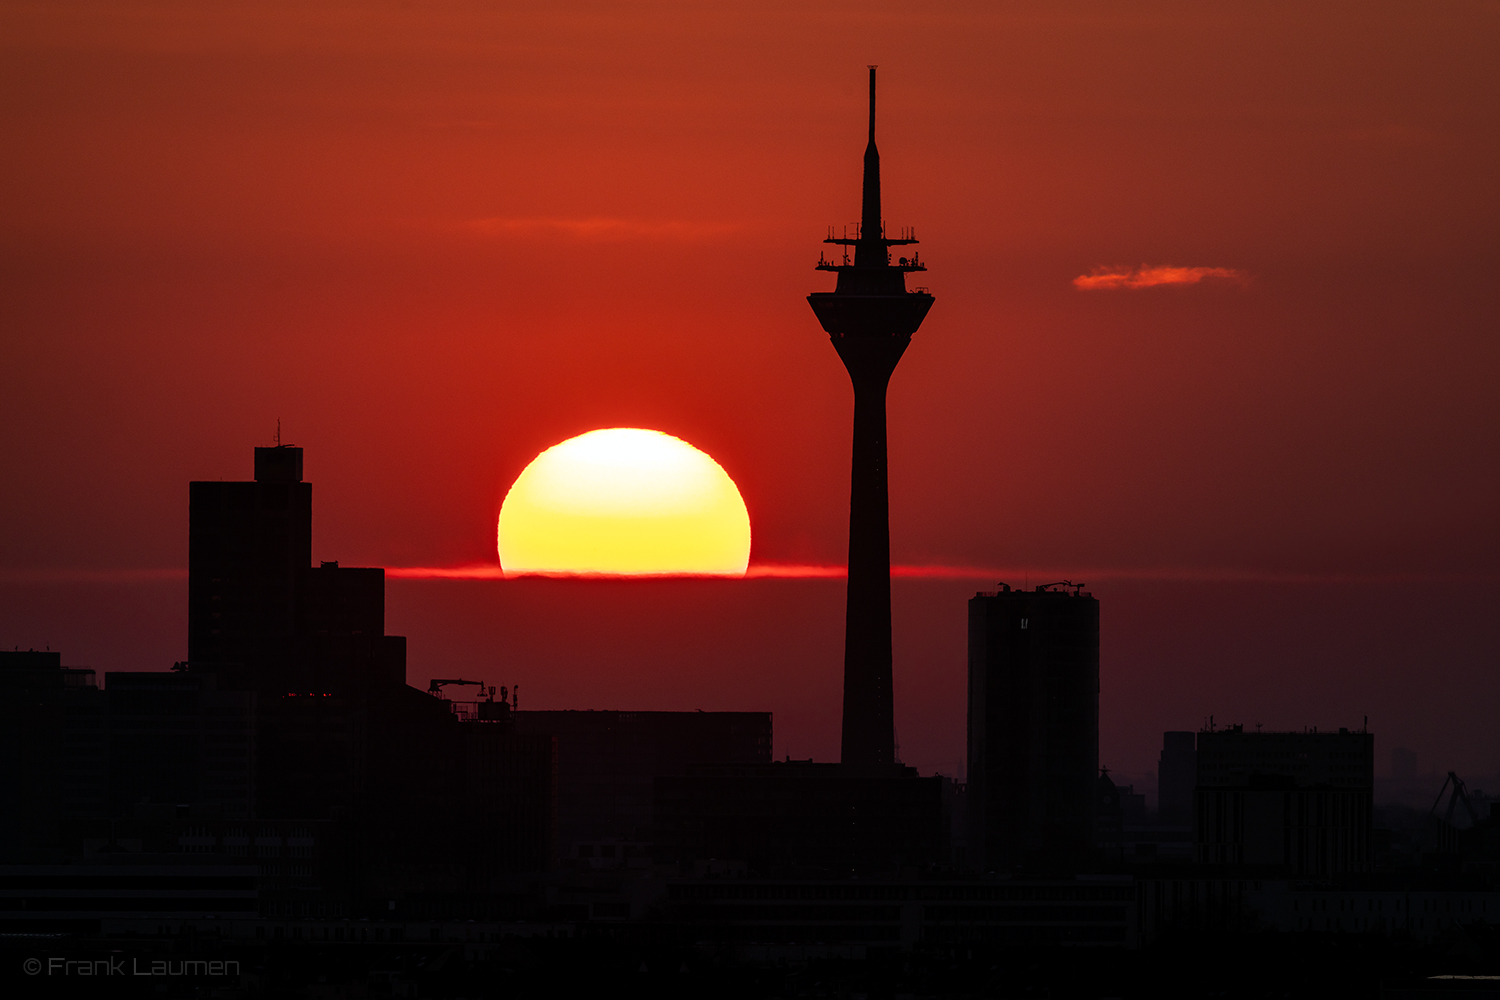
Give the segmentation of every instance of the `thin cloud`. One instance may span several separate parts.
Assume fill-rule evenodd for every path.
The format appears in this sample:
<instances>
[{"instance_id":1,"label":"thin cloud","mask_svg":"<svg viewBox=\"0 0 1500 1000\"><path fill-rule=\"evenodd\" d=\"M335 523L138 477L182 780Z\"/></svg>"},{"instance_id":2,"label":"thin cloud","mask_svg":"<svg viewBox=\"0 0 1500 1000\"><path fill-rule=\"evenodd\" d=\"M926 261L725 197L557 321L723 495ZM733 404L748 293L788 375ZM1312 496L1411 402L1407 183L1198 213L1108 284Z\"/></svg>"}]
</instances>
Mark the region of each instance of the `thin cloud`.
<instances>
[{"instance_id":1,"label":"thin cloud","mask_svg":"<svg viewBox=\"0 0 1500 1000\"><path fill-rule=\"evenodd\" d=\"M1312 573L1196 567L1082 568L989 567L933 564L891 566L893 579L1005 582L1018 586L1066 579L1082 583L1133 582L1311 585L1332 585L1490 583L1494 575L1465 573ZM504 580L503 570L493 563L454 567L387 567L387 577L408 579ZM842 579L848 576L844 565L757 563L748 568L742 579ZM583 579L644 579L640 575L590 574L526 574L530 576ZM664 578L741 579L730 575L661 574Z\"/></svg>"},{"instance_id":2,"label":"thin cloud","mask_svg":"<svg viewBox=\"0 0 1500 1000\"><path fill-rule=\"evenodd\" d=\"M1096 267L1088 274L1075 277L1071 283L1080 290L1136 289L1166 286L1191 285L1206 281L1227 281L1242 285L1249 284L1248 273L1237 269L1217 267L1141 266L1134 268L1108 267Z\"/></svg>"},{"instance_id":3,"label":"thin cloud","mask_svg":"<svg viewBox=\"0 0 1500 1000\"><path fill-rule=\"evenodd\" d=\"M976 581L993 586L1003 581L1017 587L1067 579L1080 583L1133 582L1303 585L1369 585L1490 584L1500 579L1494 573L1423 573L1419 572L1365 573L1329 573L1189 567L1091 567L1079 568L993 567L933 564L906 565L891 566L892 579ZM0 568L0 585L106 584L121 585L187 581L186 568L104 568L82 569L40 568ZM506 577L498 563L485 563L443 567L385 567L386 576L391 579L504 581ZM846 579L847 567L835 564L802 564L756 563L749 567L742 579ZM535 577L630 580L676 578L734 581L742 577L722 575L668 574L657 576L602 574L526 574Z\"/></svg>"},{"instance_id":4,"label":"thin cloud","mask_svg":"<svg viewBox=\"0 0 1500 1000\"><path fill-rule=\"evenodd\" d=\"M504 579L504 573L500 566L495 564L477 564L457 567L386 567L385 572L388 578L417 579Z\"/></svg>"},{"instance_id":5,"label":"thin cloud","mask_svg":"<svg viewBox=\"0 0 1500 1000\"><path fill-rule=\"evenodd\" d=\"M550 217L536 218L493 217L470 220L462 224L463 228L476 234L488 236L546 237L600 243L640 241L673 242L696 242L716 239L742 228L739 224L677 220L644 220L607 217L561 218Z\"/></svg>"}]
</instances>

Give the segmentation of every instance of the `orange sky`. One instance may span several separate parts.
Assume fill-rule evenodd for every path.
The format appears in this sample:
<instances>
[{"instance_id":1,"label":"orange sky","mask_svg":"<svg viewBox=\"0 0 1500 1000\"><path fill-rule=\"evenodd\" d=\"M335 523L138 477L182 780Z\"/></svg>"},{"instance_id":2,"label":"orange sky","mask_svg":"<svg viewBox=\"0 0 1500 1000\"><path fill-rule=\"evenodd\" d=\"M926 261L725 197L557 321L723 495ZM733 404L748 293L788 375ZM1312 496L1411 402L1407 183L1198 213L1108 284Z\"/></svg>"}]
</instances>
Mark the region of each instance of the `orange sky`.
<instances>
[{"instance_id":1,"label":"orange sky","mask_svg":"<svg viewBox=\"0 0 1500 1000\"><path fill-rule=\"evenodd\" d=\"M652 426L709 451L742 488L760 562L838 563L845 553L850 397L847 378L802 298L830 281L812 270L826 226L855 220L866 62L881 64L881 138L888 223L916 226L937 303L890 387L892 543L897 562L1147 575L1418 579L1498 597L1497 342L1500 125L1500 3L1459 2L1376 9L1354 4L547 4L522 15L483 3L226 5L110 2L0 7L0 371L4 371L0 570L33 610L0 615L0 641L33 645L42 619L53 642L107 665L108 642L55 634L87 609L35 589L45 573L161 570L185 564L187 480L248 475L250 446L269 442L279 417L316 487L315 557L378 565L456 566L492 558L495 516L506 485L543 448L598 426ZM1434 665L1462 684L1494 672L1494 612L1441 626L1468 639ZM1138 727L1191 726L1239 696L1214 688ZM1224 269L1197 282L1073 283L1084 274L1144 275L1160 267ZM438 620L416 598L391 624L418 637ZM152 656L180 659L181 634L152 632ZM1355 619L1332 617L1317 642L1337 646ZM464 656L501 655L481 628ZM1414 696L1380 688L1393 713ZM1348 685L1387 669L1349 666ZM436 668L413 639L413 669Z\"/></svg>"}]
</instances>

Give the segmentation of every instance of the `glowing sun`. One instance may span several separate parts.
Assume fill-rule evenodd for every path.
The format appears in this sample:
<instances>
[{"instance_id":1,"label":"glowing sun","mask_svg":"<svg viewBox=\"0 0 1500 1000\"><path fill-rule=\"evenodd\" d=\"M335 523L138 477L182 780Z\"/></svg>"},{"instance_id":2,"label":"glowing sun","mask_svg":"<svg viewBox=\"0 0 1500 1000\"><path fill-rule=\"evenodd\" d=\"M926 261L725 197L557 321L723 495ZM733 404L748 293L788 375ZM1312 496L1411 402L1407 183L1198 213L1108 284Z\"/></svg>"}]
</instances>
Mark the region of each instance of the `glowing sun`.
<instances>
[{"instance_id":1,"label":"glowing sun","mask_svg":"<svg viewBox=\"0 0 1500 1000\"><path fill-rule=\"evenodd\" d=\"M748 565L751 539L747 509L733 480L710 456L682 440L654 430L613 428L591 431L546 449L526 467L507 493L498 519L498 553L506 577L528 574L584 574L651 575L676 574L743 575Z\"/></svg>"}]
</instances>

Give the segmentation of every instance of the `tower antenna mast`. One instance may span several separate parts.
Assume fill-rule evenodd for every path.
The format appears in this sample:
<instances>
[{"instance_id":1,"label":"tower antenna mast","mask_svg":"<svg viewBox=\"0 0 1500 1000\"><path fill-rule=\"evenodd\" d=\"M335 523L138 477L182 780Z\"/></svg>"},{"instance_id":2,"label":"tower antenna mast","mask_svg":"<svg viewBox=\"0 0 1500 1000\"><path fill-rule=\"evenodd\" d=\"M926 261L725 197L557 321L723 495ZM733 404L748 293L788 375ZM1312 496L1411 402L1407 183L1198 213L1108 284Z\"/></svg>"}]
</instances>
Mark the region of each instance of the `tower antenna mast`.
<instances>
[{"instance_id":1,"label":"tower antenna mast","mask_svg":"<svg viewBox=\"0 0 1500 1000\"><path fill-rule=\"evenodd\" d=\"M860 229L854 238L829 236L824 243L854 247L854 263L820 261L815 267L838 274L835 291L810 293L808 301L850 375L855 397L852 460L841 761L844 765L874 772L895 767L890 579L889 512L885 400L889 378L935 299L925 288L906 290L905 272L927 270L916 254L892 264L889 247L917 243L914 238L886 239L881 214L880 163L875 138L876 66L869 67L869 133L864 159Z\"/></svg>"}]
</instances>

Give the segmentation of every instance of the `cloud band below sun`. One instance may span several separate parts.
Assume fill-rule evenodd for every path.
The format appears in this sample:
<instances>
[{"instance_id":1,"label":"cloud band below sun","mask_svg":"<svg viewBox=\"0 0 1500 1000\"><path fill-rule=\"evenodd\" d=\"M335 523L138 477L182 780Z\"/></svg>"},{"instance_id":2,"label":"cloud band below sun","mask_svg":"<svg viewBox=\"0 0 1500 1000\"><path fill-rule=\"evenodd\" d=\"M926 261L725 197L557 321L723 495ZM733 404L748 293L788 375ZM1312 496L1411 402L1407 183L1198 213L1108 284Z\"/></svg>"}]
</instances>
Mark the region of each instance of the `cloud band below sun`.
<instances>
[{"instance_id":1,"label":"cloud band below sun","mask_svg":"<svg viewBox=\"0 0 1500 1000\"><path fill-rule=\"evenodd\" d=\"M1136 582L1218 584L1334 585L1353 584L1492 583L1496 578L1492 573L1412 572L1329 573L1200 567L1075 567L1071 569L945 565L894 565L890 568L892 579L1007 582L1017 586L1066 579L1098 583L1123 581ZM751 563L742 577L720 575L695 577L691 574L661 574L659 579L846 579L846 566L825 564ZM496 563L449 567L385 567L389 579L505 580L507 576ZM641 579L640 575L564 574L531 574L532 578L551 576L560 579Z\"/></svg>"},{"instance_id":2,"label":"cloud band below sun","mask_svg":"<svg viewBox=\"0 0 1500 1000\"><path fill-rule=\"evenodd\" d=\"M1352 585L1493 584L1499 579L1493 572L1410 571L1330 573L1203 567L1075 567L1070 569L1023 567L991 567L893 564L892 578L989 582L1008 580L1013 586L1026 581L1042 582L1065 579L1098 583L1118 581L1197 584ZM184 567L145 569L117 568L0 568L0 585L99 585L112 586L186 582L188 574ZM731 581L742 579L844 579L847 573L845 566L825 564L781 564L751 563L743 576L695 576L665 573L661 579L703 579ZM440 567L384 566L386 578L413 580L507 580L498 562ZM561 579L638 579L642 577L601 574L557 574Z\"/></svg>"},{"instance_id":3,"label":"cloud band below sun","mask_svg":"<svg viewBox=\"0 0 1500 1000\"><path fill-rule=\"evenodd\" d=\"M1075 277L1071 283L1080 290L1140 289L1153 287L1196 284L1206 281L1227 281L1242 285L1247 284L1250 276L1241 270L1218 267L1141 266L1134 268L1108 267L1096 267L1088 274Z\"/></svg>"}]
</instances>

